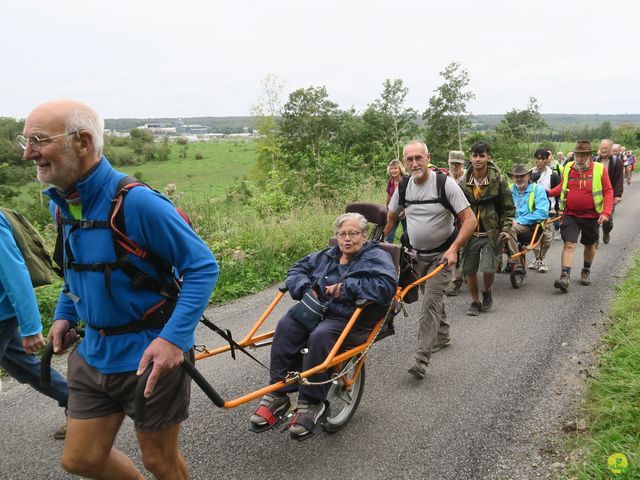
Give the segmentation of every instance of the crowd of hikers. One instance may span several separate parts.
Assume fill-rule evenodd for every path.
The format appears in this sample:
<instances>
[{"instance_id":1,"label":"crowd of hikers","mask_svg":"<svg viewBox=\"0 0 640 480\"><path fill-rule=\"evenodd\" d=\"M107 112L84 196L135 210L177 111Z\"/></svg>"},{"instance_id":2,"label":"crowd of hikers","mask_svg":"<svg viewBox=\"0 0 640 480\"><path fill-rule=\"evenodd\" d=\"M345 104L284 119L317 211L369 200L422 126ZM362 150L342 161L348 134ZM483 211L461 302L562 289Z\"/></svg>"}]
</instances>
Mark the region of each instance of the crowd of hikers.
<instances>
[{"instance_id":1,"label":"crowd of hikers","mask_svg":"<svg viewBox=\"0 0 640 480\"><path fill-rule=\"evenodd\" d=\"M33 354L46 345L33 288L39 284L37 258L46 263L48 257L34 229L16 212L0 210L0 364L10 375L56 400L68 416L65 424L54 436L65 440L61 464L69 472L89 478L144 478L133 461L113 446L125 416L135 417L135 392L140 374L151 371L144 389L147 406L144 419L133 418L143 464L157 478L188 479L188 469L178 447L181 424L188 416L191 378L178 366L193 361L194 332L218 279L219 267L212 253L194 231L187 216L162 195L113 168L103 154L104 121L91 107L77 101L61 100L40 104L29 114L18 140L25 160L33 162L39 182L52 186L46 192L58 236L53 257L64 280L49 335L55 354L65 353L78 339L77 322L84 322L84 338L69 356L67 380L54 371L49 386L40 385L40 363ZM570 290L573 259L578 240L584 245L580 284L589 285L602 225L602 242L610 242L615 206L621 202L625 181L628 186L637 160L633 153L605 138L596 151L589 140L581 140L566 156L547 147L535 150L532 166L518 165L503 173L492 159L490 144L480 141L473 144L468 158L463 151L450 151L448 170L432 166L427 145L415 140L405 145L402 158L388 164L387 217L381 242L368 241L366 218L356 213L341 215L334 223L337 245L300 259L288 272L287 287L294 300L300 300L278 322L271 352L271 384L291 369L312 367L323 359L355 308L355 301L363 298L378 304L358 326L365 337L394 297L399 273L384 243L393 243L400 229L402 248L417 276L437 272L423 287L415 359L407 372L423 380L433 352L450 345L449 325L443 297L459 295L465 281L472 299L466 315L476 316L492 310L494 277L499 270L522 275L527 265L515 259L525 244L535 245L535 255L528 267L544 274L550 269L547 253L553 240L562 240L561 273L553 285L564 294ZM310 437L325 412L328 386L300 388L298 412L289 423L292 437ZM265 396L250 421L253 431L268 430L291 405L286 390ZM303 359L299 352L307 344L309 352Z\"/></svg>"}]
</instances>

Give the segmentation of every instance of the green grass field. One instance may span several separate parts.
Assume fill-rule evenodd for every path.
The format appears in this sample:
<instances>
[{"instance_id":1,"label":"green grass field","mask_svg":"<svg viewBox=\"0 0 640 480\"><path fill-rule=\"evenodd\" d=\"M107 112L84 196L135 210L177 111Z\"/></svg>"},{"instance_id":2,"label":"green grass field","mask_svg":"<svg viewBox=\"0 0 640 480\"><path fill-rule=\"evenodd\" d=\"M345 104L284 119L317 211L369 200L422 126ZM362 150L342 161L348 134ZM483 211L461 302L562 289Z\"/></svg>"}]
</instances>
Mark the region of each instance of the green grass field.
<instances>
[{"instance_id":1,"label":"green grass field","mask_svg":"<svg viewBox=\"0 0 640 480\"><path fill-rule=\"evenodd\" d=\"M220 199L229 188L237 184L249 174L257 158L254 142L222 140L222 141L199 142L189 143L187 147L187 159L179 157L182 145L172 144L172 152L167 162L150 162L135 166L116 167L131 175L141 171L142 180L162 192L169 183L175 183L178 192L182 192L189 197ZM195 159L196 154L201 154L203 158L198 160Z\"/></svg>"}]
</instances>

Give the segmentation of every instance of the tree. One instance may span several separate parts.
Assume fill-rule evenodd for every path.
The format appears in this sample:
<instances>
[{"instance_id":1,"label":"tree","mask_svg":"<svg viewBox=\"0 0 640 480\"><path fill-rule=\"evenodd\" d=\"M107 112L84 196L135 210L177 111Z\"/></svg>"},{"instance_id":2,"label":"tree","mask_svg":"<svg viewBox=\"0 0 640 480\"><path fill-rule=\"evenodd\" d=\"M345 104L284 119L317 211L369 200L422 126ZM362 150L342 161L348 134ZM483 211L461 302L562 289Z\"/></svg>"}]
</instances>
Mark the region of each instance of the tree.
<instances>
[{"instance_id":1,"label":"tree","mask_svg":"<svg viewBox=\"0 0 640 480\"><path fill-rule=\"evenodd\" d=\"M476 97L471 91L466 90L470 83L469 73L457 62L452 62L439 75L444 78L444 83L435 90L436 94L430 98L428 107L423 114L423 118L426 122L427 133L426 137L433 158L439 161L446 161L449 149L463 149L463 130L471 126L470 113L467 109L467 103Z\"/></svg>"},{"instance_id":2,"label":"tree","mask_svg":"<svg viewBox=\"0 0 640 480\"><path fill-rule=\"evenodd\" d=\"M404 86L401 79L392 80L388 79L383 82L383 91L380 98L371 103L363 114L363 121L367 130L368 144L374 146L379 144L382 155L388 159L401 158L403 140L412 138L418 130L416 122L417 112L413 109L405 107L405 102L408 92L408 88Z\"/></svg>"},{"instance_id":3,"label":"tree","mask_svg":"<svg viewBox=\"0 0 640 480\"><path fill-rule=\"evenodd\" d=\"M521 110L515 108L507 112L496 128L497 140L498 143L495 155L507 161L507 159L521 162L525 162L533 156L532 145L538 142L541 130L548 127L546 123L542 118L539 112L539 105L535 97L530 97L529 102L526 108Z\"/></svg>"},{"instance_id":4,"label":"tree","mask_svg":"<svg viewBox=\"0 0 640 480\"><path fill-rule=\"evenodd\" d=\"M262 94L251 108L251 114L253 118L255 127L259 135L256 143L258 158L254 171L259 181L267 181L268 172L277 168L277 162L281 154L279 121L282 114L282 99L284 84L277 76L270 74L262 80Z\"/></svg>"}]
</instances>

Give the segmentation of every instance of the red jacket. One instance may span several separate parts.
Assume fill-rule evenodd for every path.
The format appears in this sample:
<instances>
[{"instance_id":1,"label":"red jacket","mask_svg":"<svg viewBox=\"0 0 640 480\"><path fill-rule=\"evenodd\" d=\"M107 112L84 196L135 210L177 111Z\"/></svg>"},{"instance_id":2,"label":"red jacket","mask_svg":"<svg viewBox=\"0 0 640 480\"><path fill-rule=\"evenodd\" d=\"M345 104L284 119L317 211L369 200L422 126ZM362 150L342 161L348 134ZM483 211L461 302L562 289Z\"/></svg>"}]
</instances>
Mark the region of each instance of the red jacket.
<instances>
[{"instance_id":1,"label":"red jacket","mask_svg":"<svg viewBox=\"0 0 640 480\"><path fill-rule=\"evenodd\" d=\"M582 218L597 218L601 215L595 210L592 191L593 161L591 161L588 169L582 172L578 172L573 165L569 172L568 189L565 206L564 214ZM602 177L603 196L604 198L603 214L610 217L613 209L613 189L608 175L605 171ZM562 190L564 178L557 186L549 191L550 196L559 197Z\"/></svg>"}]
</instances>

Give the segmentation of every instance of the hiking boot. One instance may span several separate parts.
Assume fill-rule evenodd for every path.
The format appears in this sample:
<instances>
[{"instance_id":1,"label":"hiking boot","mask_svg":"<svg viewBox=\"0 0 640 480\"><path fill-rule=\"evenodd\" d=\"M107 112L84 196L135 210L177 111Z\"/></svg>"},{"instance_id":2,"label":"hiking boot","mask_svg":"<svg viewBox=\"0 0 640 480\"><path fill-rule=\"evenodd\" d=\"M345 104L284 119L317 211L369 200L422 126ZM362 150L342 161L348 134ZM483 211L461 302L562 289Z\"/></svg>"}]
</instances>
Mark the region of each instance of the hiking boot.
<instances>
[{"instance_id":1,"label":"hiking boot","mask_svg":"<svg viewBox=\"0 0 640 480\"><path fill-rule=\"evenodd\" d=\"M420 361L416 361L415 365L408 369L408 372L413 375L419 379L423 379L426 375L427 369L428 364L425 363Z\"/></svg>"},{"instance_id":2,"label":"hiking boot","mask_svg":"<svg viewBox=\"0 0 640 480\"><path fill-rule=\"evenodd\" d=\"M568 292L570 285L570 278L567 276L561 276L560 278L554 281L554 287L559 289L564 293Z\"/></svg>"},{"instance_id":3,"label":"hiking boot","mask_svg":"<svg viewBox=\"0 0 640 480\"><path fill-rule=\"evenodd\" d=\"M608 244L610 240L610 232L603 232L603 242L604 244Z\"/></svg>"},{"instance_id":4,"label":"hiking boot","mask_svg":"<svg viewBox=\"0 0 640 480\"><path fill-rule=\"evenodd\" d=\"M445 337L447 338L440 338L435 341L432 346L432 353L444 348L448 347L451 343L450 337Z\"/></svg>"},{"instance_id":5,"label":"hiking boot","mask_svg":"<svg viewBox=\"0 0 640 480\"><path fill-rule=\"evenodd\" d=\"M66 437L67 425L65 421L65 424L55 431L53 435L55 440L64 440Z\"/></svg>"},{"instance_id":6,"label":"hiking boot","mask_svg":"<svg viewBox=\"0 0 640 480\"><path fill-rule=\"evenodd\" d=\"M314 431L315 427L325 411L325 403L321 401L317 403L311 403L306 400L299 400L297 412L293 418L289 426L289 431L292 436L297 437L303 437L315 433Z\"/></svg>"},{"instance_id":7,"label":"hiking boot","mask_svg":"<svg viewBox=\"0 0 640 480\"><path fill-rule=\"evenodd\" d=\"M536 259L527 267L530 269L534 270L538 270L540 265L541 261L537 259Z\"/></svg>"},{"instance_id":8,"label":"hiking boot","mask_svg":"<svg viewBox=\"0 0 640 480\"><path fill-rule=\"evenodd\" d=\"M287 412L291 404L289 398L286 394L279 394L268 394L264 395L257 410L250 419L251 427L255 430L268 429L275 425Z\"/></svg>"},{"instance_id":9,"label":"hiking boot","mask_svg":"<svg viewBox=\"0 0 640 480\"><path fill-rule=\"evenodd\" d=\"M467 310L466 315L471 316L477 316L480 314L482 306L480 302L475 302L475 301L470 304L468 311Z\"/></svg>"},{"instance_id":10,"label":"hiking boot","mask_svg":"<svg viewBox=\"0 0 640 480\"><path fill-rule=\"evenodd\" d=\"M455 296L459 295L461 288L461 284L456 282L451 281L448 285L444 293L448 296Z\"/></svg>"},{"instance_id":11,"label":"hiking boot","mask_svg":"<svg viewBox=\"0 0 640 480\"><path fill-rule=\"evenodd\" d=\"M544 273L548 272L549 268L546 263L542 260L539 260L539 264L538 269L539 272Z\"/></svg>"},{"instance_id":12,"label":"hiking boot","mask_svg":"<svg viewBox=\"0 0 640 480\"><path fill-rule=\"evenodd\" d=\"M590 277L590 269L587 269L583 268L581 272L581 276L580 280L581 284L587 286L591 284Z\"/></svg>"},{"instance_id":13,"label":"hiking boot","mask_svg":"<svg viewBox=\"0 0 640 480\"><path fill-rule=\"evenodd\" d=\"M482 294L483 299L481 307L481 312L486 312L490 311L491 308L493 303L492 298L492 293L490 289L488 292L483 291ZM518 268L522 271L522 267L518 265L517 264L514 268L514 273L516 273Z\"/></svg>"}]
</instances>

